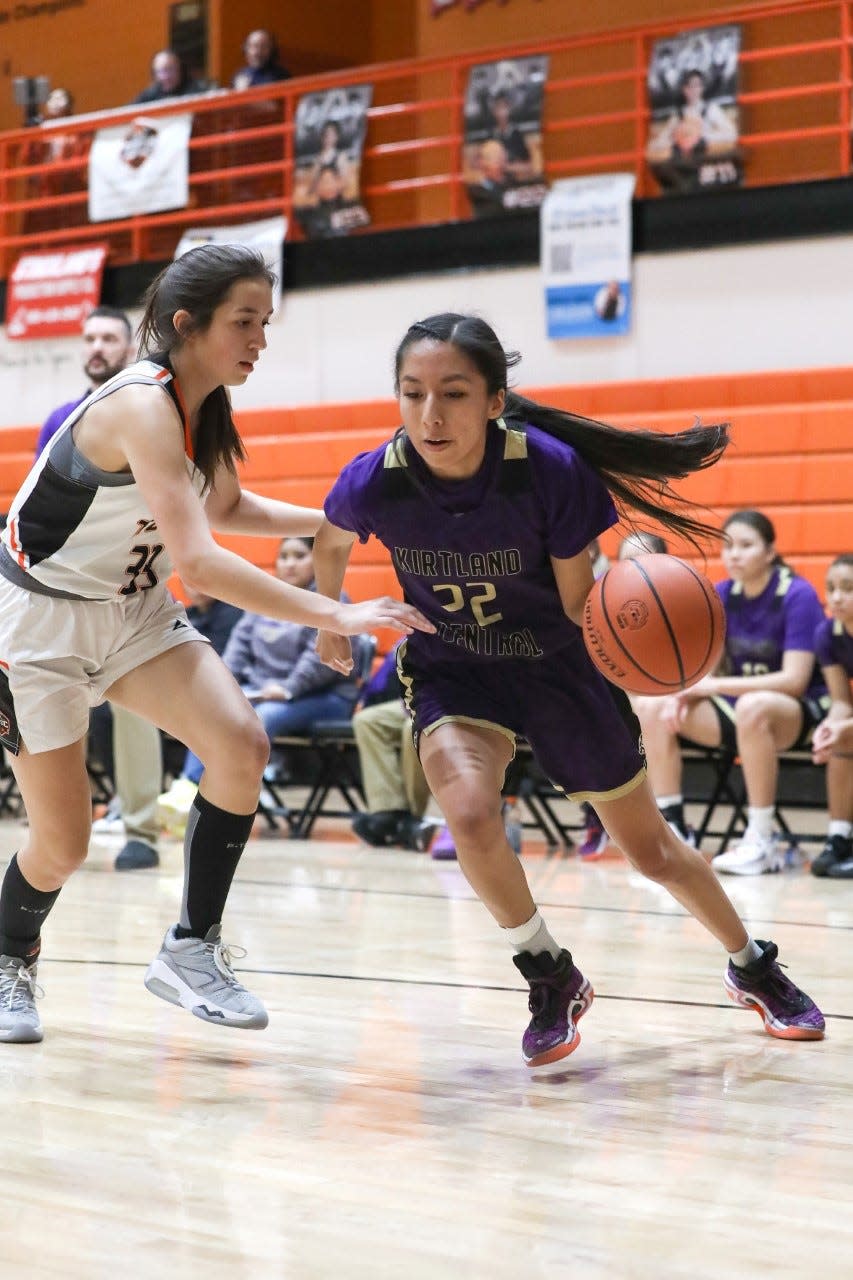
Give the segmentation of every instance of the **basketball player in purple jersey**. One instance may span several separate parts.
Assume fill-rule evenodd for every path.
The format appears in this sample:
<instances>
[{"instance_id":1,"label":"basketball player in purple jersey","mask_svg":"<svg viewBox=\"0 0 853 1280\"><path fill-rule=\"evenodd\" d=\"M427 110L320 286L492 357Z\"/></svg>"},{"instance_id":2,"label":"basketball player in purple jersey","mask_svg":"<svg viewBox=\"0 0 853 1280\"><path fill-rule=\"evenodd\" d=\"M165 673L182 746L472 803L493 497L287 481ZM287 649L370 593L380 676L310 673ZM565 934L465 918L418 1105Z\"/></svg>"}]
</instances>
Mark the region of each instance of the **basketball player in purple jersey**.
<instances>
[{"instance_id":1,"label":"basketball player in purple jersey","mask_svg":"<svg viewBox=\"0 0 853 1280\"><path fill-rule=\"evenodd\" d=\"M827 717L816 727L812 740L812 750L814 762L826 765L826 783L829 818L828 838L823 850L811 864L813 875L842 879L853 879L853 698L850 693L853 676L853 554L846 553L838 556L829 567L826 583L826 597L831 617L821 621L815 634L815 652L826 682L831 702Z\"/></svg>"},{"instance_id":2,"label":"basketball player in purple jersey","mask_svg":"<svg viewBox=\"0 0 853 1280\"><path fill-rule=\"evenodd\" d=\"M257 1030L268 1024L264 1005L236 979L221 934L221 918L234 874L252 826L270 745L261 722L223 662L166 590L173 567L190 588L260 614L354 634L388 624L404 632L427 623L410 607L389 599L342 605L278 580L216 543L210 529L270 536L313 535L322 513L242 491L235 464L244 454L226 388L245 384L265 346L274 279L260 255L234 244L195 248L163 270L149 289L141 328L142 348L152 354L105 383L77 408L45 447L13 501L0 546L0 740L9 753L30 822L25 843L6 870L0 893L0 1042L38 1042L43 1036L35 1001L41 928L67 879L86 857L91 823L91 794L84 761L90 707L105 698L154 722L193 750L206 765L186 828L184 885L179 921L169 929L144 978L148 990L210 1023Z\"/></svg>"},{"instance_id":3,"label":"basketball player in purple jersey","mask_svg":"<svg viewBox=\"0 0 853 1280\"><path fill-rule=\"evenodd\" d=\"M501 783L518 735L527 738L546 774L573 798L593 803L612 839L640 871L662 885L716 937L731 956L724 981L733 999L760 1012L771 1035L810 1040L824 1036L824 1019L812 1001L790 982L776 963L776 945L751 939L706 861L673 833L654 804L628 699L600 676L587 657L578 624L593 578L587 544L618 519L610 493L673 531L693 538L711 533L679 501L667 481L715 462L728 442L725 426L698 427L673 435L622 431L528 401L507 391L508 357L491 328L477 317L444 313L411 326L396 353L396 381L403 426L390 442L351 461L329 494L315 548L317 589L337 599L353 542L374 535L388 548L405 597L435 624L435 633L411 635L400 648L399 667L427 780L453 834L463 872L515 951L514 962L529 984L531 1020L521 1043L526 1062L534 1067L564 1057L580 1043L576 1023L593 1001L592 986L553 936L536 908L521 864L506 842L501 815ZM340 663L348 658L348 643L323 632L317 642L324 660Z\"/></svg>"},{"instance_id":4,"label":"basketball player in purple jersey","mask_svg":"<svg viewBox=\"0 0 853 1280\"><path fill-rule=\"evenodd\" d=\"M658 803L668 821L683 829L679 735L706 746L729 748L740 756L748 802L747 828L739 842L713 860L714 870L729 874L752 875L780 871L787 865L788 845L773 834L779 751L807 746L813 731L829 706L814 654L814 632L824 615L817 593L808 581L794 574L776 553L774 525L761 511L741 510L730 515L723 527L728 539L721 553L730 578L717 585L726 613L725 671L704 678L684 692L662 699L637 699L635 705L642 725L650 778Z\"/></svg>"}]
</instances>

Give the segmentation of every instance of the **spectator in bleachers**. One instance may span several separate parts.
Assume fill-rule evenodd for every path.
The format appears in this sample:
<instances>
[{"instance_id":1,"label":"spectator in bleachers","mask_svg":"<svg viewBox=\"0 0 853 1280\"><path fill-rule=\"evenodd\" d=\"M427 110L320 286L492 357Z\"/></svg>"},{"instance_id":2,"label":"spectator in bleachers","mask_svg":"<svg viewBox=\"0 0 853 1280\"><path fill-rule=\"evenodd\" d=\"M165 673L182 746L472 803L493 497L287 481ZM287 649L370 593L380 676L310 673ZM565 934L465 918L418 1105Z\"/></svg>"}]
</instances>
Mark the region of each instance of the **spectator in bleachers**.
<instances>
[{"instance_id":1,"label":"spectator in bleachers","mask_svg":"<svg viewBox=\"0 0 853 1280\"><path fill-rule=\"evenodd\" d=\"M632 559L645 554L667 554L668 546L664 538L659 535L644 531L634 531L623 538L618 549L617 556L618 560Z\"/></svg>"},{"instance_id":2,"label":"spectator in bleachers","mask_svg":"<svg viewBox=\"0 0 853 1280\"><path fill-rule=\"evenodd\" d=\"M355 834L367 844L379 847L393 846L422 851L428 848L436 830L436 824L423 818L431 795L413 741L411 718L403 702L403 691L396 671L397 645L386 657L363 691L360 706L353 716L353 726L368 811L357 815L352 823Z\"/></svg>"},{"instance_id":3,"label":"spectator in bleachers","mask_svg":"<svg viewBox=\"0 0 853 1280\"><path fill-rule=\"evenodd\" d=\"M733 513L723 525L728 539L721 555L730 577L717 586L728 619L724 665L720 672L706 677L687 690L667 697L633 699L642 727L650 780L664 818L683 838L690 835L684 815L679 737L710 747L729 747L740 756L748 800L748 827L737 844L714 859L713 867L720 872L750 876L784 869L793 851L773 833L779 751L807 746L829 703L815 659L814 633L824 615L816 592L809 582L795 574L777 553L773 523L760 511L742 510Z\"/></svg>"},{"instance_id":4,"label":"spectator in bleachers","mask_svg":"<svg viewBox=\"0 0 853 1280\"><path fill-rule=\"evenodd\" d=\"M23 148L22 159L24 165L57 165L61 162L86 156L90 140L74 130L53 127L54 122L74 115L74 103L71 91L57 86L48 95L39 124L51 127L35 130ZM63 166L32 175L28 181L28 194L32 197L53 197L85 190L86 182L84 167L68 168ZM74 206L66 206L58 211L47 209L33 209L26 212L25 230L29 233L51 229L60 225L60 218L67 224Z\"/></svg>"},{"instance_id":5,"label":"spectator in bleachers","mask_svg":"<svg viewBox=\"0 0 853 1280\"><path fill-rule=\"evenodd\" d=\"M812 741L812 752L815 763L826 765L826 784L829 819L826 845L811 865L812 875L853 880L853 697L850 692L853 675L853 554L845 553L837 557L829 567L826 585L827 602L831 616L820 623L815 636L815 647L831 700L829 712L815 730Z\"/></svg>"},{"instance_id":6,"label":"spectator in bleachers","mask_svg":"<svg viewBox=\"0 0 853 1280\"><path fill-rule=\"evenodd\" d=\"M151 82L132 101L137 104L154 103L181 96L203 93L210 86L192 77L176 52L170 48L156 52L151 61Z\"/></svg>"},{"instance_id":7,"label":"spectator in bleachers","mask_svg":"<svg viewBox=\"0 0 853 1280\"><path fill-rule=\"evenodd\" d=\"M221 657L254 707L271 742L278 736L305 733L320 721L350 719L358 694L356 680L324 665L315 652L316 629L292 622L263 616L246 611L233 626ZM276 577L289 585L314 590L313 538L292 536L281 541L275 564ZM194 801L202 771L196 767L197 779L189 778L174 797L165 792L160 802L160 811L168 813L173 821L188 813Z\"/></svg>"},{"instance_id":8,"label":"spectator in bleachers","mask_svg":"<svg viewBox=\"0 0 853 1280\"><path fill-rule=\"evenodd\" d=\"M270 31L265 29L255 29L246 36L243 46L243 52L245 63L232 77L232 89L243 90L260 85L284 81L291 78L291 72L281 64L279 51L276 39Z\"/></svg>"},{"instance_id":9,"label":"spectator in bleachers","mask_svg":"<svg viewBox=\"0 0 853 1280\"><path fill-rule=\"evenodd\" d=\"M225 650L233 628L243 615L243 611L236 606L190 589L184 588L188 599L187 616L190 624L209 641L215 652L221 656ZM180 834L183 830L204 769L203 763L193 752L187 749L180 775L174 779L169 789L158 797L158 820L173 834Z\"/></svg>"},{"instance_id":10,"label":"spectator in bleachers","mask_svg":"<svg viewBox=\"0 0 853 1280\"><path fill-rule=\"evenodd\" d=\"M84 357L83 371L89 384L83 394L53 410L40 429L36 445L36 458L70 414L95 390L128 365L135 355L136 347L129 318L123 311L107 306L98 306L91 311L84 322L82 332Z\"/></svg>"}]
</instances>

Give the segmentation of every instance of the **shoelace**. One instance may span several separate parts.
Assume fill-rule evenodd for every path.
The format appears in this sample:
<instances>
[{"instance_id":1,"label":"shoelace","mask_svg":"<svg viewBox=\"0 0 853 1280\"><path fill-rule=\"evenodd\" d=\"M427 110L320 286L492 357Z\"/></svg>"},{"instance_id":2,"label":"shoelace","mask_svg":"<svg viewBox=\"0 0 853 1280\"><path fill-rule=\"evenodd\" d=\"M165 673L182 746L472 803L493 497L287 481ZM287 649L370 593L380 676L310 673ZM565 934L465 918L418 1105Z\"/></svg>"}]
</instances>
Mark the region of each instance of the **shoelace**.
<instances>
[{"instance_id":1,"label":"shoelace","mask_svg":"<svg viewBox=\"0 0 853 1280\"><path fill-rule=\"evenodd\" d=\"M217 969L229 985L240 985L233 971L233 960L246 958L247 950L239 946L229 946L220 941L211 945L215 965Z\"/></svg>"},{"instance_id":2,"label":"shoelace","mask_svg":"<svg viewBox=\"0 0 853 1280\"><path fill-rule=\"evenodd\" d=\"M27 1010L31 1002L44 997L44 990L37 984L34 973L24 965L20 965L13 979L8 972L4 972L0 981L0 987L5 988L2 992L2 1005L11 1012L23 1012Z\"/></svg>"},{"instance_id":3,"label":"shoelace","mask_svg":"<svg viewBox=\"0 0 853 1280\"><path fill-rule=\"evenodd\" d=\"M528 1008L533 1017L534 1026L539 1027L545 1017L550 1015L550 1008L557 993L551 987L544 983L538 983L530 987L528 1003Z\"/></svg>"}]
</instances>

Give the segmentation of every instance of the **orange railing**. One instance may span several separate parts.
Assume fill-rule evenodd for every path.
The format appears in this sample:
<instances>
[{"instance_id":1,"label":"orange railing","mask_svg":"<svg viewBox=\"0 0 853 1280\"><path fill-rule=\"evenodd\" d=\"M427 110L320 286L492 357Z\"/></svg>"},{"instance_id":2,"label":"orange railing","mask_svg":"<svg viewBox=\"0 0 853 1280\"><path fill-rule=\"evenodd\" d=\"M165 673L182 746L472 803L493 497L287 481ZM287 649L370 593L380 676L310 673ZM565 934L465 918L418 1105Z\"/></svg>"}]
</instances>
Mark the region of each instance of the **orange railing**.
<instances>
[{"instance_id":1,"label":"orange railing","mask_svg":"<svg viewBox=\"0 0 853 1280\"><path fill-rule=\"evenodd\" d=\"M290 81L239 94L219 93L175 101L156 109L127 108L0 135L0 278L5 278L21 251L102 239L109 242L111 264L169 259L184 228L202 224L238 222L282 213L289 217L289 237L300 236L292 215L294 115L301 94L362 81L375 86L362 169L362 194L374 231L459 220L471 216L462 176L463 99L470 66L498 58L544 53L551 57L543 117L546 179L606 171L633 170L639 196L656 195L658 189L645 161L649 119L645 77L652 44L659 37L691 28L737 21L742 27L739 101L746 186L847 177L851 164L851 42L853 38L853 0L801 0L797 3L715 11L712 18L668 21L611 33L529 43L470 54L370 66ZM87 152L94 131L141 113L153 115L185 109L193 112L189 205L180 210L95 224L88 223ZM33 152L33 142L72 131L79 145L76 154L44 164Z\"/></svg>"}]
</instances>

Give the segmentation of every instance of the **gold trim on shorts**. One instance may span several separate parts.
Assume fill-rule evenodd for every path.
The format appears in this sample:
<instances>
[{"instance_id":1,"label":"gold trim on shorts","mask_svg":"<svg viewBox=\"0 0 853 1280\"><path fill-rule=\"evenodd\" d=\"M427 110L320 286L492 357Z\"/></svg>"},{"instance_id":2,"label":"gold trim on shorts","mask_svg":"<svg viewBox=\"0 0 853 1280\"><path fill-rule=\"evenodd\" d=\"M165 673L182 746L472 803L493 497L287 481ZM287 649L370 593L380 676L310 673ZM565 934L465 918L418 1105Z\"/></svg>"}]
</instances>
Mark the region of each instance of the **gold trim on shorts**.
<instances>
[{"instance_id":1,"label":"gold trim on shorts","mask_svg":"<svg viewBox=\"0 0 853 1280\"><path fill-rule=\"evenodd\" d=\"M569 799L577 802L588 801L594 806L596 802L605 802L618 799L630 793L640 785L646 776L646 769L644 765L637 774L627 782L611 790L601 791L565 792Z\"/></svg>"},{"instance_id":2,"label":"gold trim on shorts","mask_svg":"<svg viewBox=\"0 0 853 1280\"><path fill-rule=\"evenodd\" d=\"M462 715L447 715L439 719L420 731L420 737L429 736L433 731L444 724L453 723L467 724L472 726L495 731L508 738L513 747L513 758L515 754L517 735L505 726L483 719Z\"/></svg>"}]
</instances>

